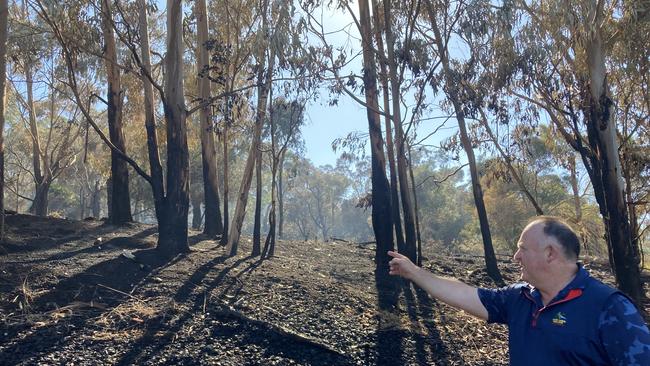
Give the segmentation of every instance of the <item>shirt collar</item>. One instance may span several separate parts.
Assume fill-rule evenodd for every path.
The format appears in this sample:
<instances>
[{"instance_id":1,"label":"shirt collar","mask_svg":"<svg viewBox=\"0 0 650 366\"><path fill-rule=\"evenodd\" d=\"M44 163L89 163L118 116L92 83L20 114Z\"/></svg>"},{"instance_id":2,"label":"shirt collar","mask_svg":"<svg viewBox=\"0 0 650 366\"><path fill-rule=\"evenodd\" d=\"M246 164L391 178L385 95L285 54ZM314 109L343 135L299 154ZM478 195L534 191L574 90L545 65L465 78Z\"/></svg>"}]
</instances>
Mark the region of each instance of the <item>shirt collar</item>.
<instances>
[{"instance_id":1,"label":"shirt collar","mask_svg":"<svg viewBox=\"0 0 650 366\"><path fill-rule=\"evenodd\" d=\"M551 302L552 303L558 300L566 297L569 292L573 289L584 289L590 276L589 272L584 268L583 264L578 262L576 264L578 268L576 275L571 282L564 287L555 297ZM530 295L534 298L536 303L541 306L542 302L541 297L541 293L535 288L531 284L527 284L523 288L524 291L528 291Z\"/></svg>"}]
</instances>

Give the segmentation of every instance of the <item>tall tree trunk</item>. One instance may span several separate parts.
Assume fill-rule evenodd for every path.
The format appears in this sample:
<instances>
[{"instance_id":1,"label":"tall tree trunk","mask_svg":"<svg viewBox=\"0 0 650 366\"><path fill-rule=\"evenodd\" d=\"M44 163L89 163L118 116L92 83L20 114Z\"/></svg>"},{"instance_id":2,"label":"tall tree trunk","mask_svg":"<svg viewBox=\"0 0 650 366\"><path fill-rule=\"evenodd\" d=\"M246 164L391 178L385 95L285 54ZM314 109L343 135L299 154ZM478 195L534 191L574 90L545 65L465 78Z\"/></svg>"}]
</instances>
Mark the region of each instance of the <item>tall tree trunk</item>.
<instances>
[{"instance_id":1,"label":"tall tree trunk","mask_svg":"<svg viewBox=\"0 0 650 366\"><path fill-rule=\"evenodd\" d=\"M151 187L154 200L155 215L158 220L162 217L162 213L165 193L163 171L159 153L154 108L154 102L153 85L146 75L142 77L144 95L145 129L146 127L148 157L152 181ZM147 7L146 0L138 0L139 18L139 32L141 43L141 62L145 73L151 75L152 68L151 64L148 25Z\"/></svg>"},{"instance_id":2,"label":"tall tree trunk","mask_svg":"<svg viewBox=\"0 0 650 366\"><path fill-rule=\"evenodd\" d=\"M389 70L393 110L392 117L395 130L395 139L397 150L397 169L399 181L400 195L404 217L405 247L400 251L409 258L416 262L416 235L414 213L409 187L407 173L407 165L405 147L406 142L401 123L401 110L400 103L401 99L400 88L400 79L398 75L397 64L397 58L394 51L395 47L395 38L392 29L391 11L390 1L384 1L384 17L385 21L386 45L388 56L387 60Z\"/></svg>"},{"instance_id":3,"label":"tall tree trunk","mask_svg":"<svg viewBox=\"0 0 650 366\"><path fill-rule=\"evenodd\" d=\"M254 214L253 237L253 246L251 255L256 256L260 255L261 251L261 218L262 184L262 158L261 149L259 149L255 152L256 156L255 158L256 162L255 166L256 182L256 186L255 207Z\"/></svg>"},{"instance_id":4,"label":"tall tree trunk","mask_svg":"<svg viewBox=\"0 0 650 366\"><path fill-rule=\"evenodd\" d=\"M100 199L101 195L100 182L99 180L95 180L94 188L92 192L91 199L91 204L90 204L92 212L93 217L97 219L100 218Z\"/></svg>"},{"instance_id":5,"label":"tall tree trunk","mask_svg":"<svg viewBox=\"0 0 650 366\"><path fill-rule=\"evenodd\" d=\"M164 202L162 215L159 219L159 239L157 247L162 253L170 255L188 251L189 249L187 238L188 228L189 190L189 157L187 141L186 111L184 100L183 75L183 45L182 0L167 0L167 53L165 59L165 66L166 76L164 90L166 98L164 109L167 125L167 194Z\"/></svg>"},{"instance_id":6,"label":"tall tree trunk","mask_svg":"<svg viewBox=\"0 0 650 366\"><path fill-rule=\"evenodd\" d=\"M223 215L223 234L220 243L222 245L226 245L228 241L229 227L229 159L227 137L228 139L228 122L230 118L231 111L229 107L228 110L227 120L224 125L222 133L223 145Z\"/></svg>"},{"instance_id":7,"label":"tall tree trunk","mask_svg":"<svg viewBox=\"0 0 650 366\"><path fill-rule=\"evenodd\" d=\"M4 136L5 116L6 94L6 65L8 22L8 0L0 0L0 242L4 240L5 230L4 197Z\"/></svg>"},{"instance_id":8,"label":"tall tree trunk","mask_svg":"<svg viewBox=\"0 0 650 366\"><path fill-rule=\"evenodd\" d=\"M102 24L104 39L104 54L106 63L107 77L107 115L110 140L117 149L126 155L126 144L123 129L122 113L123 109L123 100L120 71L117 61L117 52L112 23L112 12L109 0L102 0ZM133 221L131 213L128 171L127 162L113 151L111 151L112 200L109 221L117 225Z\"/></svg>"},{"instance_id":9,"label":"tall tree trunk","mask_svg":"<svg viewBox=\"0 0 650 366\"><path fill-rule=\"evenodd\" d=\"M398 248L402 249L405 245L400 213L399 196L396 166L390 114L390 107L388 74L380 25L382 23L380 17L380 11L376 0L373 0L373 15L376 26L374 33L376 39L379 56L380 70L379 78L381 79L383 94L383 101L385 117L386 142L389 167L392 215L396 241Z\"/></svg>"},{"instance_id":10,"label":"tall tree trunk","mask_svg":"<svg viewBox=\"0 0 650 366\"><path fill-rule=\"evenodd\" d=\"M435 37L435 42L442 65L445 78L445 90L454 108L459 128L461 143L468 159L468 163L470 171L474 201L477 211L483 242L485 262L488 274L495 282L499 283L503 282L500 272L498 268L491 237L490 229L481 186L471 141L467 132L463 109L459 101L457 85L452 76L452 72L448 56L448 50L444 42L437 24L436 14L430 0L427 0L426 4Z\"/></svg>"},{"instance_id":11,"label":"tall tree trunk","mask_svg":"<svg viewBox=\"0 0 650 366\"><path fill-rule=\"evenodd\" d=\"M27 106L32 146L32 152L33 174L35 186L35 193L30 212L35 215L40 216L46 216L48 211L47 198L47 191L43 190L46 178L43 169L46 174L49 170L48 167L41 167L41 159L42 151L40 145L40 141L39 132L37 124L34 104L33 89L33 83L32 62L28 57L25 61L25 71L27 99Z\"/></svg>"},{"instance_id":12,"label":"tall tree trunk","mask_svg":"<svg viewBox=\"0 0 650 366\"><path fill-rule=\"evenodd\" d=\"M36 117L34 108L33 87L32 60L26 58L24 67L25 71L26 83L28 116L29 119L30 131L32 142L32 158L35 180L37 184L43 180L43 174L41 168L41 153L39 132L36 120Z\"/></svg>"},{"instance_id":13,"label":"tall tree trunk","mask_svg":"<svg viewBox=\"0 0 650 366\"><path fill-rule=\"evenodd\" d=\"M197 184L190 183L190 199L192 207L192 223L191 225L193 230L199 230L201 227L203 216L201 206L203 197L201 196L200 191L197 186Z\"/></svg>"},{"instance_id":14,"label":"tall tree trunk","mask_svg":"<svg viewBox=\"0 0 650 366\"><path fill-rule=\"evenodd\" d=\"M284 191L283 180L284 164L285 150L281 153L278 165L278 187L277 191L278 205L278 235L279 239L284 239Z\"/></svg>"},{"instance_id":15,"label":"tall tree trunk","mask_svg":"<svg viewBox=\"0 0 650 366\"><path fill-rule=\"evenodd\" d=\"M639 249L632 237L626 202L624 194L624 182L618 150L619 148L615 121L613 117L614 106L609 94L609 88L607 84L604 43L599 30L590 34L590 38L586 40L586 57L587 71L589 79L583 91L585 99L585 114L587 118L587 130L590 147L594 151L592 163L600 169L600 182L593 182L594 190L601 189L603 202L599 202L606 229L607 238L611 256L610 261L613 266L619 288L633 299L638 302L645 298L639 267L640 261ZM599 2L595 24L602 22L603 4Z\"/></svg>"},{"instance_id":16,"label":"tall tree trunk","mask_svg":"<svg viewBox=\"0 0 650 366\"><path fill-rule=\"evenodd\" d=\"M419 215L418 200L417 196L415 180L414 178L411 148L410 143L408 148L409 158L409 163L408 163L410 179L414 205L415 219L416 228L417 244L417 265L422 267L422 244L420 226Z\"/></svg>"},{"instance_id":17,"label":"tall tree trunk","mask_svg":"<svg viewBox=\"0 0 650 366\"><path fill-rule=\"evenodd\" d=\"M580 223L582 220L582 207L579 188L578 183L576 160L574 155L570 155L568 163L568 166L570 174L570 178L569 176L572 192L573 200L575 212L575 219L576 223Z\"/></svg>"},{"instance_id":18,"label":"tall tree trunk","mask_svg":"<svg viewBox=\"0 0 650 366\"><path fill-rule=\"evenodd\" d=\"M211 107L207 105L199 111L201 131L200 130L202 158L205 216L204 234L211 237L223 234L223 225L220 208L220 204L218 190L217 167L216 149L214 135L214 126L211 120ZM206 0L197 0L195 4L196 8L197 28L198 37L197 44L197 55L198 65L197 65L199 89L199 97L203 103L210 99L210 81L208 77L209 59L208 44L208 20L206 4Z\"/></svg>"},{"instance_id":19,"label":"tall tree trunk","mask_svg":"<svg viewBox=\"0 0 650 366\"><path fill-rule=\"evenodd\" d=\"M268 63L268 67L265 68L265 51L262 47L258 56L259 63L257 79L260 86L258 88L258 97L255 124L253 130L253 140L250 147L243 175L238 194L236 207L232 225L228 237L228 242L226 250L232 257L237 254L238 246L244 219L248 196L256 160L257 153L260 148L261 133L263 125L268 102L269 91L270 91L275 61L275 50L271 47ZM263 28L266 29L266 11L268 4L265 0L263 7L264 15L264 24Z\"/></svg>"},{"instance_id":20,"label":"tall tree trunk","mask_svg":"<svg viewBox=\"0 0 650 366\"><path fill-rule=\"evenodd\" d=\"M30 211L37 216L47 216L48 212L49 196L49 190L51 183L51 179L44 179L44 181L36 185L35 194Z\"/></svg>"},{"instance_id":21,"label":"tall tree trunk","mask_svg":"<svg viewBox=\"0 0 650 366\"><path fill-rule=\"evenodd\" d=\"M276 178L278 169L278 164L283 154L283 150L277 157L276 152L276 140L275 136L276 132L276 126L273 114L274 113L273 108L271 108L269 121L270 125L272 166L271 167L272 178L271 181L271 200L270 211L268 217L269 228L265 242L264 249L262 252L262 257L269 258L273 256L276 242L276 202L277 182Z\"/></svg>"},{"instance_id":22,"label":"tall tree trunk","mask_svg":"<svg viewBox=\"0 0 650 366\"><path fill-rule=\"evenodd\" d=\"M83 220L85 215L86 203L86 198L85 189L82 187L80 187L79 192L79 214L78 218L79 220Z\"/></svg>"},{"instance_id":23,"label":"tall tree trunk","mask_svg":"<svg viewBox=\"0 0 650 366\"><path fill-rule=\"evenodd\" d=\"M363 49L363 75L366 107L371 147L371 154L372 210L371 217L377 245L375 254L376 274L377 279L382 280L388 278L388 263L390 259L387 252L394 249L392 218L385 212L392 212L389 183L386 174L385 163L380 117L377 111L378 105L377 74L372 43L372 33L369 6L367 0L359 0L359 16Z\"/></svg>"}]
</instances>

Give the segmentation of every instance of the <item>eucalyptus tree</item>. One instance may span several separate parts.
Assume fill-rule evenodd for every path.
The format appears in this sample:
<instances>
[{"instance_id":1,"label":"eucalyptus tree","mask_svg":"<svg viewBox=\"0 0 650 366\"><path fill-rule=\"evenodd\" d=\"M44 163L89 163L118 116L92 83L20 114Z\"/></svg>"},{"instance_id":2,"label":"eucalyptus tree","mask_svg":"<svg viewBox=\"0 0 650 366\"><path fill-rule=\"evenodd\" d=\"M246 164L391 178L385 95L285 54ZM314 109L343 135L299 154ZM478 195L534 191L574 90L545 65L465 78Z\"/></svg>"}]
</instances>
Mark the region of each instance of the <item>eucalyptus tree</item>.
<instances>
[{"instance_id":1,"label":"eucalyptus tree","mask_svg":"<svg viewBox=\"0 0 650 366\"><path fill-rule=\"evenodd\" d=\"M620 154L626 145L635 143L634 126L647 117L647 85L643 86L643 77L637 78L646 96L625 94L629 84L611 91L617 79L614 65L630 65L618 73L647 74L647 48L634 41L639 31L649 29L640 16L641 2L622 3L611 1L587 2L580 1L531 3L515 0L513 8L518 9L518 26L513 29L515 56L529 60L522 67L512 91L516 96L542 109L567 143L578 152L587 171L605 224L610 260L619 288L636 300L645 297L640 278L638 236L633 234L636 224L631 222L632 212L625 191L631 192L634 187L627 186ZM625 97L643 102L634 102L634 113L640 112L637 118L618 120L625 117ZM615 49L619 59L613 63Z\"/></svg>"},{"instance_id":2,"label":"eucalyptus tree","mask_svg":"<svg viewBox=\"0 0 650 366\"><path fill-rule=\"evenodd\" d=\"M209 2L209 16L215 28L209 40L209 49L211 53L211 61L209 71L209 78L212 82L212 89L226 96L213 104L215 111L213 118L218 119L214 127L221 144L222 152L220 158L222 170L221 179L223 183L222 197L223 207L223 234L221 238L221 244L226 245L228 241L228 235L230 230L229 193L231 150L229 143L235 136L230 132L236 124L244 124L254 112L249 109L248 102L251 94L247 91L241 91L241 86L248 83L252 55L257 37L255 32L258 28L253 25L257 20L254 0L226 0L228 1Z\"/></svg>"},{"instance_id":3,"label":"eucalyptus tree","mask_svg":"<svg viewBox=\"0 0 650 366\"><path fill-rule=\"evenodd\" d=\"M21 111L20 116L29 139L26 145L18 147L14 152L28 154L33 162L31 168L24 167L34 179L34 198L28 198L31 202L30 212L43 217L48 214L48 200L50 189L54 181L75 161L79 148L75 144L82 136L85 126L80 117L79 108L69 102L70 96L66 93L59 69L61 65L57 55L58 49L55 43L48 34L41 31L42 24L30 14L28 4L24 1L20 6L16 3L13 9L14 20L12 32L15 36L13 44L15 52L14 75L22 74L25 81L12 79L15 99ZM83 58L80 62L89 68L93 68L92 61ZM31 151L22 151L25 146L30 146ZM39 92L35 96L35 87Z\"/></svg>"},{"instance_id":4,"label":"eucalyptus tree","mask_svg":"<svg viewBox=\"0 0 650 366\"><path fill-rule=\"evenodd\" d=\"M387 252L394 249L393 232L393 221L391 215L385 214L393 212L392 207L389 182L386 173L386 160L384 152L380 117L378 109L377 69L373 50L371 22L368 0L359 0L359 26L361 37L363 53L363 77L366 111L368 121L371 149L372 168L371 172L372 190L372 217L373 229L377 243L375 256L376 274L379 278L384 278L387 274L387 267L389 259Z\"/></svg>"},{"instance_id":5,"label":"eucalyptus tree","mask_svg":"<svg viewBox=\"0 0 650 366\"><path fill-rule=\"evenodd\" d=\"M264 248L261 256L272 257L274 253L276 238L277 215L280 217L279 223L280 233L282 228L283 220L282 173L282 168L287 150L291 146L298 146L300 142L299 131L301 126L304 122L304 104L299 101L292 101L290 102L283 98L277 98L272 101L269 116L267 133L271 141L270 151L271 163L271 205L269 213L269 231L267 235Z\"/></svg>"},{"instance_id":6,"label":"eucalyptus tree","mask_svg":"<svg viewBox=\"0 0 650 366\"><path fill-rule=\"evenodd\" d=\"M408 64L404 61L400 63L396 53L396 33L394 18L394 9L392 2L383 0L383 26L387 55L383 56L383 50L380 50L381 54L380 59L384 59L388 67L388 79L390 83L390 94L392 98L392 109L391 116L395 132L397 174L399 181L400 200L404 217L405 246L399 250L413 260L417 257L416 246L415 211L413 205L413 199L408 181L408 164L406 154L407 141L402 126L402 92L405 70ZM407 60L409 56L415 22L420 10L420 0L412 0L402 5L407 9L406 29L400 50L404 55L403 60ZM393 199L395 206L398 200ZM388 90L384 90L384 94L388 94ZM398 225L398 220L395 220L395 225Z\"/></svg>"},{"instance_id":7,"label":"eucalyptus tree","mask_svg":"<svg viewBox=\"0 0 650 366\"><path fill-rule=\"evenodd\" d=\"M121 70L118 63L117 46L115 40L113 14L111 0L100 0L101 24L104 44L103 48L107 79L107 89L106 96L108 125L110 140L114 147L126 155L126 143L123 128L123 115L124 93L121 86ZM119 156L117 152L111 150L111 172L109 188L109 221L114 224L122 224L132 221L129 187L129 173L126 161Z\"/></svg>"},{"instance_id":8,"label":"eucalyptus tree","mask_svg":"<svg viewBox=\"0 0 650 366\"><path fill-rule=\"evenodd\" d=\"M4 212L5 208L4 199L4 187L5 183L4 164L4 130L5 122L6 86L7 46L8 24L8 0L0 0L0 241L4 240L5 226L5 216Z\"/></svg>"},{"instance_id":9,"label":"eucalyptus tree","mask_svg":"<svg viewBox=\"0 0 650 366\"><path fill-rule=\"evenodd\" d=\"M199 111L201 148L202 158L203 186L205 211L205 220L204 233L209 236L223 235L223 221L221 216L218 187L217 172L217 160L214 127L212 119L212 106L206 102L210 100L211 88L209 76L210 64L210 50L207 6L205 0L196 0L195 5L195 15L197 23L197 31L196 54L198 77L199 100L204 104Z\"/></svg>"},{"instance_id":10,"label":"eucalyptus tree","mask_svg":"<svg viewBox=\"0 0 650 366\"><path fill-rule=\"evenodd\" d=\"M189 112L185 107L183 80L183 40L182 23L183 25L182 0L167 0L167 31L165 66L166 76L164 86L157 84L152 76L150 65L145 59L151 51L148 46L148 36L146 26L146 4L141 0L134 9L145 21L139 24L145 35L140 46L143 52L139 54L137 46L134 42L135 34L130 24L135 22L129 19L126 12L118 8L121 18L126 21L120 23L127 29L122 32L113 24L113 28L124 45L129 49L133 62L138 66L145 81L145 107L146 111L145 122L147 129L147 144L149 149L151 176L144 171L135 161L112 143L98 125L89 111L88 104L79 86L77 57L82 48L73 41L76 30L56 17L65 9L76 9L73 3L56 6L46 6L39 0L34 0L32 4L49 27L60 44L67 71L68 85L74 96L76 102L88 122L112 152L128 162L138 174L148 181L152 188L159 232L157 249L164 255L172 255L189 250L187 239L187 225L189 202L189 164L187 140L186 119ZM158 90L165 115L166 127L167 175L164 183L159 156L154 117L153 86ZM128 13L132 18L134 13Z\"/></svg>"},{"instance_id":11,"label":"eucalyptus tree","mask_svg":"<svg viewBox=\"0 0 650 366\"><path fill-rule=\"evenodd\" d=\"M501 282L502 278L498 267L492 241L488 217L483 198L483 194L472 141L468 132L466 117L467 112L462 102L463 89L461 84L466 75L463 75L462 64L454 68L454 64L459 64L462 60L452 60L449 50L450 41L456 31L458 33L457 25L460 17L466 9L466 5L461 2L453 3L449 1L435 2L431 0L425 0L425 4L434 37L433 42L442 66L442 73L441 77L444 81L444 89L447 99L452 106L458 125L461 144L466 154L469 166L474 200L478 216L483 243L485 261L488 274L497 282Z\"/></svg>"},{"instance_id":12,"label":"eucalyptus tree","mask_svg":"<svg viewBox=\"0 0 650 366\"><path fill-rule=\"evenodd\" d=\"M382 11L377 0L372 0L373 14L374 33L377 50L380 69L378 76L380 77L383 99L383 109L384 111L386 143L391 192L392 212L392 216L395 233L395 239L398 248L404 248L404 236L402 228L399 200L396 160L395 159L393 131L392 123L394 118L391 118L390 112L391 108L390 103L390 91L388 67L384 49L383 33L382 30L385 26L383 25L384 21L381 16ZM402 121L397 121L400 125Z\"/></svg>"},{"instance_id":13,"label":"eucalyptus tree","mask_svg":"<svg viewBox=\"0 0 650 366\"><path fill-rule=\"evenodd\" d=\"M264 0L260 5L260 14L261 20L257 40L258 50L255 56L256 60L257 99L257 104L252 139L238 195L232 226L228 235L228 240L226 251L232 256L237 254L241 231L245 214L249 191L256 162L260 157L261 134L264 120L267 109L268 98L271 86L276 59L276 50L270 43L268 38L273 36L269 33L268 19L269 0ZM261 251L259 240L253 246L253 255L259 255ZM256 226L260 223L259 212L256 216Z\"/></svg>"}]
</instances>

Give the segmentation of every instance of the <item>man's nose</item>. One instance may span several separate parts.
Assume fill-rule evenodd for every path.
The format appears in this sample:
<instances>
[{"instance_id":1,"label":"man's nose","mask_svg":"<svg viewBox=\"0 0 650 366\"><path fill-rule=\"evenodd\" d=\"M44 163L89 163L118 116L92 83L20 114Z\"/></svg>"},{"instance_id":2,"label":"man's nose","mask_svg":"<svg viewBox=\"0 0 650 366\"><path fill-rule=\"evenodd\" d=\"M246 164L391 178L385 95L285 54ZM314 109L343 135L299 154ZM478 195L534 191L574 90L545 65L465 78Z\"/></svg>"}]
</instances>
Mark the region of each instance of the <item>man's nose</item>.
<instances>
[{"instance_id":1,"label":"man's nose","mask_svg":"<svg viewBox=\"0 0 650 366\"><path fill-rule=\"evenodd\" d=\"M520 251L518 250L514 253L513 258L514 261L519 261L519 257Z\"/></svg>"}]
</instances>

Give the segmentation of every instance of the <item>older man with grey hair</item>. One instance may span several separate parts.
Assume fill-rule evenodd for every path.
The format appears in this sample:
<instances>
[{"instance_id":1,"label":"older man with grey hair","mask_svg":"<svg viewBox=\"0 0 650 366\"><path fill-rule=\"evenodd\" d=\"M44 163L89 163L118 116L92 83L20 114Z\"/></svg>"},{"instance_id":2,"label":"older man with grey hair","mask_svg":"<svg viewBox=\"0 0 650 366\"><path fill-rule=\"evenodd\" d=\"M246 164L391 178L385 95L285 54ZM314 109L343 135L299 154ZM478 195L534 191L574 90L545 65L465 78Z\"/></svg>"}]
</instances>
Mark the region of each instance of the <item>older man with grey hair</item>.
<instances>
[{"instance_id":1,"label":"older man with grey hair","mask_svg":"<svg viewBox=\"0 0 650 366\"><path fill-rule=\"evenodd\" d=\"M429 295L487 321L508 324L510 365L650 365L650 332L640 313L628 297L619 291L591 277L578 261L580 250L580 242L576 234L567 223L556 217L541 216L533 219L522 232L514 258L521 266L521 278L523 282L498 289L475 288L456 280L437 276L414 265L407 257L392 251L387 253L394 258L389 262L391 275L398 275L410 280L427 291Z\"/></svg>"}]
</instances>

